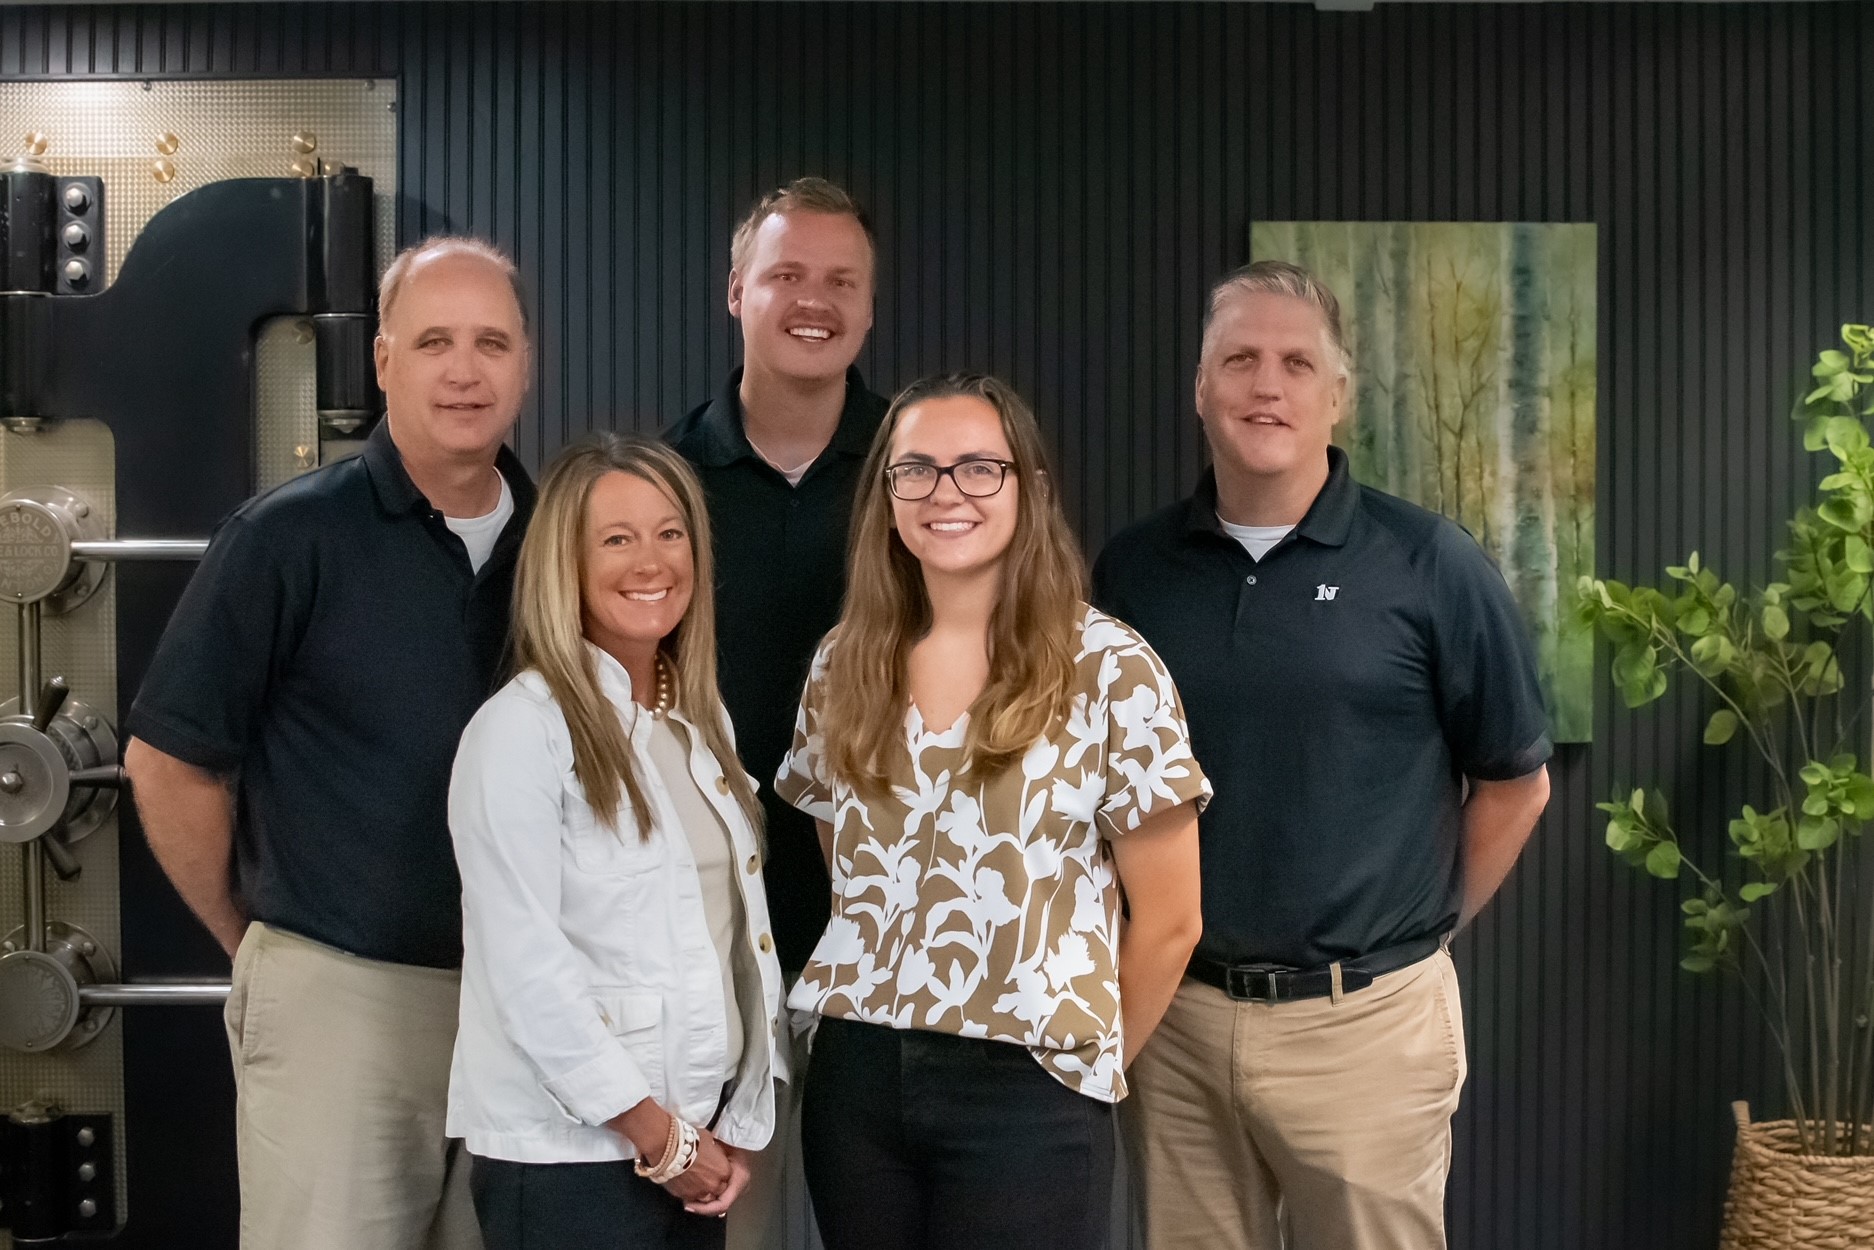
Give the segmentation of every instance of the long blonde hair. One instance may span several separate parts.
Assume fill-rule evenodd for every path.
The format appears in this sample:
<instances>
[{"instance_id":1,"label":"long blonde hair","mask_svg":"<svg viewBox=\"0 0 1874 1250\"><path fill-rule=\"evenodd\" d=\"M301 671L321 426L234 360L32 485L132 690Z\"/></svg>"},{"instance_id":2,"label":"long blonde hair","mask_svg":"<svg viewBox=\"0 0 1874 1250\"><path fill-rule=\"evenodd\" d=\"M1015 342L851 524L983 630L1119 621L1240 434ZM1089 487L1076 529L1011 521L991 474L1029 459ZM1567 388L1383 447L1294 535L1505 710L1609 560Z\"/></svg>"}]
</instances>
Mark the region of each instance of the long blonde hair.
<instances>
[{"instance_id":1,"label":"long blonde hair","mask_svg":"<svg viewBox=\"0 0 1874 1250\"><path fill-rule=\"evenodd\" d=\"M625 725L599 684L595 660L584 638L582 592L590 497L597 482L610 472L625 472L657 486L677 504L689 536L695 582L689 607L676 628L659 643L659 653L673 676L673 709L683 712L720 763L732 793L758 832L762 815L755 791L738 761L722 714L717 683L711 535L702 487L686 462L668 446L640 438L601 433L562 452L544 472L534 515L518 556L513 603L513 654L515 671L538 671L563 715L572 740L574 771L595 814L614 827L622 803L628 801L644 838L649 838L653 816L629 747Z\"/></svg>"},{"instance_id":2,"label":"long blonde hair","mask_svg":"<svg viewBox=\"0 0 1874 1250\"><path fill-rule=\"evenodd\" d=\"M848 590L828 661L820 720L830 770L862 793L883 794L890 766L905 751L903 725L909 699L908 654L932 625L932 610L920 565L896 533L886 475L896 431L908 409L928 400L961 396L981 399L998 413L1019 481L1014 533L1002 564L999 596L988 627L989 679L969 711L964 766L992 774L1005 768L1068 715L1075 687L1075 666L1086 579L1084 562L1049 476L1043 443L1033 411L1008 384L980 374L954 374L918 380L896 396L875 438L862 472L849 543Z\"/></svg>"}]
</instances>

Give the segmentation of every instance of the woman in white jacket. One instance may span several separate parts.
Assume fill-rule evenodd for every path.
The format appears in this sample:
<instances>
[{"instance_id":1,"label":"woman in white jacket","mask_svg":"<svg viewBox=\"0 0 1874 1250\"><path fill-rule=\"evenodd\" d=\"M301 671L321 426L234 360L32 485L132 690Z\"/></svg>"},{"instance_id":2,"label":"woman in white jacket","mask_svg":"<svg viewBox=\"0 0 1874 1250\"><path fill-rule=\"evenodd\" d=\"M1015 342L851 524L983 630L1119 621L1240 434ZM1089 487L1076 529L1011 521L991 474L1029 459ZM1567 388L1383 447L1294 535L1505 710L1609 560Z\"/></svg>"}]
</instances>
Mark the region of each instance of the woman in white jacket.
<instances>
[{"instance_id":1,"label":"woman in white jacket","mask_svg":"<svg viewBox=\"0 0 1874 1250\"><path fill-rule=\"evenodd\" d=\"M746 1151L764 1147L773 1129L774 1081L786 1077L776 1042L780 983L761 885L756 786L739 765L716 683L711 546L702 488L680 457L660 444L605 435L565 451L547 470L516 574L513 679L480 710L464 733L453 773L448 811L464 888L465 946L461 1013L450 1087L448 1133L464 1138L473 1158L471 1188L488 1250L721 1246L723 1216L747 1182Z\"/></svg>"}]
</instances>

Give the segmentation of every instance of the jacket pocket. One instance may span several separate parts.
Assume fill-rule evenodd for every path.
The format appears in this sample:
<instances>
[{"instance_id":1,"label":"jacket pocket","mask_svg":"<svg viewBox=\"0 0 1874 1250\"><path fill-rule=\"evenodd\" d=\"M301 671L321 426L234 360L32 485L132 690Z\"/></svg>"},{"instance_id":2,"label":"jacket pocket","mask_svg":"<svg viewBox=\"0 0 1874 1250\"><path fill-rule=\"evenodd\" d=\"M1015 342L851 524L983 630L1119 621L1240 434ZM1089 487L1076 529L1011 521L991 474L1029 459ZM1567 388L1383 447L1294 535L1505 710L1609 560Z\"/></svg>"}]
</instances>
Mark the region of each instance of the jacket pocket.
<instances>
[{"instance_id":1,"label":"jacket pocket","mask_svg":"<svg viewBox=\"0 0 1874 1250\"><path fill-rule=\"evenodd\" d=\"M654 1097L661 1103L667 1103L670 1091L666 1087L663 1053L663 1008L661 995L653 991L615 991L601 991L596 995L607 1027L617 1037L652 1089Z\"/></svg>"},{"instance_id":2,"label":"jacket pocket","mask_svg":"<svg viewBox=\"0 0 1874 1250\"><path fill-rule=\"evenodd\" d=\"M661 867L664 855L655 838L646 841L628 809L619 813L616 828L598 821L581 803L579 810L568 814L564 834L574 866L582 872L597 876L628 876L651 872Z\"/></svg>"}]
</instances>

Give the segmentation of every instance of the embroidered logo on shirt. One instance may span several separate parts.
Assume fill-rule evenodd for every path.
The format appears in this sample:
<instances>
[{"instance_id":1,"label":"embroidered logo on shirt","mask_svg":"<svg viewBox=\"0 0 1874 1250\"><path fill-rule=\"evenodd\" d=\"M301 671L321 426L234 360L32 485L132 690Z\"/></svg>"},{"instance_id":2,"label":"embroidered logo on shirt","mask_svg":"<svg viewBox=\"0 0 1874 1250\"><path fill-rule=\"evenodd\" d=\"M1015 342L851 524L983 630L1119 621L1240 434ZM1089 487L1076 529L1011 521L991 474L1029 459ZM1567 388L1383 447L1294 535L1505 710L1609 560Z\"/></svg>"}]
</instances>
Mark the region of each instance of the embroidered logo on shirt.
<instances>
[{"instance_id":1,"label":"embroidered logo on shirt","mask_svg":"<svg viewBox=\"0 0 1874 1250\"><path fill-rule=\"evenodd\" d=\"M1316 587L1315 601L1333 601L1336 597L1341 587L1322 584Z\"/></svg>"}]
</instances>

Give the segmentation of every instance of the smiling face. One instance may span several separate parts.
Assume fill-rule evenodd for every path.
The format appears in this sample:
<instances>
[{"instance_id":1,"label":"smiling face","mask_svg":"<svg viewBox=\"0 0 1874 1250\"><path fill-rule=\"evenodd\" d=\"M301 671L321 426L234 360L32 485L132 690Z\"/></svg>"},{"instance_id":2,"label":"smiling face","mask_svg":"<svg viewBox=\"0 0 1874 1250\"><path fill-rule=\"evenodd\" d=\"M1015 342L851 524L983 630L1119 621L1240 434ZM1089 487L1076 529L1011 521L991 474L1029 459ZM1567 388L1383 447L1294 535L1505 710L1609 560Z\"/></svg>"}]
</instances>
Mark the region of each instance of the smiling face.
<instances>
[{"instance_id":1,"label":"smiling face","mask_svg":"<svg viewBox=\"0 0 1874 1250\"><path fill-rule=\"evenodd\" d=\"M1011 469L996 494L980 497L967 496L956 484L954 473L939 477L932 495L920 501L891 498L893 525L901 541L922 566L927 581L934 576L965 578L998 571L1013 539L1022 484ZM997 409L976 396L951 396L920 401L902 413L893 436L889 465L917 464L946 468L970 460L1012 461L1014 456Z\"/></svg>"},{"instance_id":2,"label":"smiling face","mask_svg":"<svg viewBox=\"0 0 1874 1250\"><path fill-rule=\"evenodd\" d=\"M1223 471L1259 480L1322 471L1332 431L1342 414L1347 384L1321 312L1307 301L1288 295L1253 292L1234 296L1217 311L1206 334L1196 386L1196 403L1213 455Z\"/></svg>"},{"instance_id":3,"label":"smiling face","mask_svg":"<svg viewBox=\"0 0 1874 1250\"><path fill-rule=\"evenodd\" d=\"M843 377L856 358L872 325L874 264L871 244L860 221L848 214L797 211L770 214L757 230L745 266L731 272L727 306L742 325L747 367L799 381L822 382Z\"/></svg>"},{"instance_id":4,"label":"smiling face","mask_svg":"<svg viewBox=\"0 0 1874 1250\"><path fill-rule=\"evenodd\" d=\"M694 558L691 533L678 503L654 482L632 473L611 470L595 481L587 500L581 583L583 632L590 641L628 666L655 653L659 642L677 628L690 606L694 584Z\"/></svg>"},{"instance_id":5,"label":"smiling face","mask_svg":"<svg viewBox=\"0 0 1874 1250\"><path fill-rule=\"evenodd\" d=\"M491 458L514 425L530 378L530 354L520 309L510 280L495 262L473 253L441 251L417 259L406 275L374 346L376 369L394 439L403 457L427 463Z\"/></svg>"}]
</instances>

